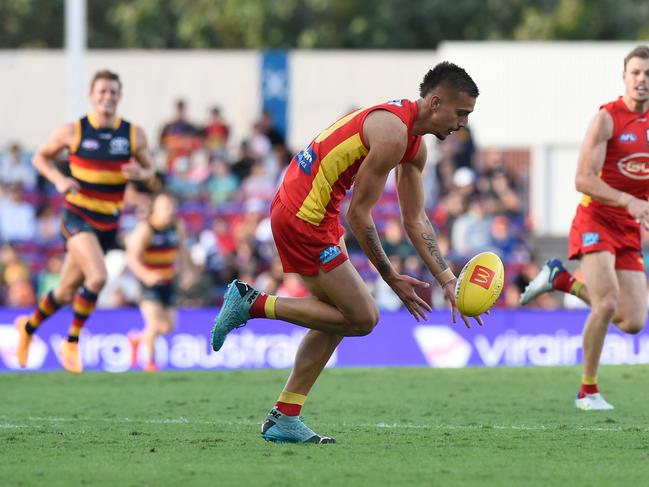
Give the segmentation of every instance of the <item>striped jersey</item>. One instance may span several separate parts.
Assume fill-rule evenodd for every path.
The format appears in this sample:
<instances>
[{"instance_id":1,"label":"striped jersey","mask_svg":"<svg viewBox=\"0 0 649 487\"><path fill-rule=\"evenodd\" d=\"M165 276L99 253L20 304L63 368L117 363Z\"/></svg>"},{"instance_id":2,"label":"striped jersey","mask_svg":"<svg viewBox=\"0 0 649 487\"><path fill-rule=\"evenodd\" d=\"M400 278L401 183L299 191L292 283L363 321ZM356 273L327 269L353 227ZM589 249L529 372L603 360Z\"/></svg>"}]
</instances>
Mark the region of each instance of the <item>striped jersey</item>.
<instances>
[{"instance_id":1,"label":"striped jersey","mask_svg":"<svg viewBox=\"0 0 649 487\"><path fill-rule=\"evenodd\" d=\"M599 177L611 187L628 193L637 198L646 200L649 196L649 111L642 113L631 112L624 103L621 96L616 100L599 108L606 109L613 119L613 133L607 144L605 158ZM584 211L609 219L630 224L634 226L639 226L625 208L608 205L584 195L580 204Z\"/></svg>"},{"instance_id":2,"label":"striped jersey","mask_svg":"<svg viewBox=\"0 0 649 487\"><path fill-rule=\"evenodd\" d=\"M149 244L145 249L143 255L143 265L159 274L161 278L168 282L172 280L175 274L175 265L178 253L180 243L177 225L174 223L163 228L159 229L148 223L152 231L152 236Z\"/></svg>"},{"instance_id":3,"label":"striped jersey","mask_svg":"<svg viewBox=\"0 0 649 487\"><path fill-rule=\"evenodd\" d=\"M123 206L124 193L127 181L126 177L121 173L122 166L130 162L132 155L135 151L135 125L118 117L113 128L100 128L95 122L92 116L87 115L76 122L76 141L70 148L69 164L72 177L80 184L80 190L66 195L64 204L67 209L77 214L93 227L100 231L108 231L116 229Z\"/></svg>"},{"instance_id":4,"label":"striped jersey","mask_svg":"<svg viewBox=\"0 0 649 487\"><path fill-rule=\"evenodd\" d=\"M422 138L411 133L418 111L417 103L403 99L356 110L343 117L318 135L310 144L292 159L278 192L279 200L297 217L315 226L328 222L337 217L340 211L340 202L353 184L355 177L369 150L363 135L363 124L368 114L376 110L386 110L398 116L407 127L408 138L406 151L400 163L412 160L418 151Z\"/></svg>"}]
</instances>

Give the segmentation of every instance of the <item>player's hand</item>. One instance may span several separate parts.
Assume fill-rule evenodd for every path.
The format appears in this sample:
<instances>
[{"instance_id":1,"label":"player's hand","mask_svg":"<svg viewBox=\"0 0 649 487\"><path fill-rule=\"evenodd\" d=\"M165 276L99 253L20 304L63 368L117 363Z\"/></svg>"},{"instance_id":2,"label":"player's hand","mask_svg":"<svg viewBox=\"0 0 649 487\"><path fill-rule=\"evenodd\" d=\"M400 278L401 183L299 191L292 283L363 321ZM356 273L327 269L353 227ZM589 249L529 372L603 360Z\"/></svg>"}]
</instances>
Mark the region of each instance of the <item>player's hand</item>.
<instances>
[{"instance_id":1,"label":"player's hand","mask_svg":"<svg viewBox=\"0 0 649 487\"><path fill-rule=\"evenodd\" d=\"M649 230L649 201L647 201L633 197L629 202L627 206L627 210L631 216L647 230Z\"/></svg>"},{"instance_id":2,"label":"player's hand","mask_svg":"<svg viewBox=\"0 0 649 487\"><path fill-rule=\"evenodd\" d=\"M123 165L121 169L122 173L127 179L132 180L144 180L148 179L151 175L151 171L143 167L137 162L130 162Z\"/></svg>"},{"instance_id":3,"label":"player's hand","mask_svg":"<svg viewBox=\"0 0 649 487\"><path fill-rule=\"evenodd\" d=\"M420 288L428 288L430 284L406 275L395 274L385 279L388 284L401 300L406 308L414 317L419 323L420 319L426 320L427 316L424 311L432 312L432 308L426 301L416 294L415 289Z\"/></svg>"},{"instance_id":4,"label":"player's hand","mask_svg":"<svg viewBox=\"0 0 649 487\"><path fill-rule=\"evenodd\" d=\"M68 177L62 177L55 182L55 187L58 192L62 194L72 193L76 193L81 188L79 183L75 179Z\"/></svg>"},{"instance_id":5,"label":"player's hand","mask_svg":"<svg viewBox=\"0 0 649 487\"><path fill-rule=\"evenodd\" d=\"M160 284L165 280L160 275L155 272L150 271L152 272L147 272L142 278L143 283L148 287L152 287Z\"/></svg>"},{"instance_id":6,"label":"player's hand","mask_svg":"<svg viewBox=\"0 0 649 487\"><path fill-rule=\"evenodd\" d=\"M457 323L457 314L459 314L465 324L466 328L471 328L470 322L467 317L462 314L457 307L456 299L455 294L455 290L457 279L452 279L443 286L442 287L446 298L449 302L451 306L452 310L452 319L453 323ZM477 316L474 318L481 327L484 324L481 316Z\"/></svg>"}]
</instances>

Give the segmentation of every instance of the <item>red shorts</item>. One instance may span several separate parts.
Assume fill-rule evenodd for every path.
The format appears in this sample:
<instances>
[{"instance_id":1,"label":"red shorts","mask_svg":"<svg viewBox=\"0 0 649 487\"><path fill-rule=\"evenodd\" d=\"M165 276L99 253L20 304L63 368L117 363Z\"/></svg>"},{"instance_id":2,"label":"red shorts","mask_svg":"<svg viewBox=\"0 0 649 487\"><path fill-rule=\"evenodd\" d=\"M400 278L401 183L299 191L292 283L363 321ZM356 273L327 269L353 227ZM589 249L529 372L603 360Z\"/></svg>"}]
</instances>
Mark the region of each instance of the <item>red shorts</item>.
<instances>
[{"instance_id":1,"label":"red shorts","mask_svg":"<svg viewBox=\"0 0 649 487\"><path fill-rule=\"evenodd\" d=\"M327 272L342 264L349 258L339 245L344 229L337 219L322 224L316 227L298 218L288 209L284 205L276 194L271 207L271 226L274 239L283 267L284 272L308 275L317 275L320 269Z\"/></svg>"},{"instance_id":2,"label":"red shorts","mask_svg":"<svg viewBox=\"0 0 649 487\"><path fill-rule=\"evenodd\" d=\"M640 231L638 226L610 219L599 218L588 213L580 205L573 220L569 237L569 259L579 259L585 254L594 252L607 251L616 257L615 268L619 270L645 271L641 248Z\"/></svg>"}]
</instances>

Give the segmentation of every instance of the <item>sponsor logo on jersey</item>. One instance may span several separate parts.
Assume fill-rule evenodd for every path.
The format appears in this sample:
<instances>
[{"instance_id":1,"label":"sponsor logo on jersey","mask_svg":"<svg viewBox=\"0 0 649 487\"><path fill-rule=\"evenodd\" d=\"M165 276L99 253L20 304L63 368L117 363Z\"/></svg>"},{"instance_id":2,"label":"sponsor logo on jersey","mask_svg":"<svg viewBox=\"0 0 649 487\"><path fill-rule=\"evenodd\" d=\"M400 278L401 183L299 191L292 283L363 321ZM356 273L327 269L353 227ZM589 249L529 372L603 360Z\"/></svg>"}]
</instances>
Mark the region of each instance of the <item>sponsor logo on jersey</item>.
<instances>
[{"instance_id":1,"label":"sponsor logo on jersey","mask_svg":"<svg viewBox=\"0 0 649 487\"><path fill-rule=\"evenodd\" d=\"M333 245L326 248L320 252L320 259L322 264L326 264L331 261L339 255L341 254L341 250L337 245Z\"/></svg>"},{"instance_id":2,"label":"sponsor logo on jersey","mask_svg":"<svg viewBox=\"0 0 649 487\"><path fill-rule=\"evenodd\" d=\"M94 151L100 149L100 142L94 139L84 139L81 144L81 148L82 148L89 151Z\"/></svg>"},{"instance_id":3,"label":"sponsor logo on jersey","mask_svg":"<svg viewBox=\"0 0 649 487\"><path fill-rule=\"evenodd\" d=\"M123 137L116 137L111 140L109 146L109 153L113 155L129 154L130 150L129 145L129 140Z\"/></svg>"},{"instance_id":4,"label":"sponsor logo on jersey","mask_svg":"<svg viewBox=\"0 0 649 487\"><path fill-rule=\"evenodd\" d=\"M311 168L316 159L316 156L312 145L310 145L298 153L295 157L295 159L298 164L300 168L305 174L310 175L311 173Z\"/></svg>"},{"instance_id":5,"label":"sponsor logo on jersey","mask_svg":"<svg viewBox=\"0 0 649 487\"><path fill-rule=\"evenodd\" d=\"M582 244L585 248L586 247L597 244L599 241L600 237L598 233L594 232L588 232L582 234Z\"/></svg>"},{"instance_id":6,"label":"sponsor logo on jersey","mask_svg":"<svg viewBox=\"0 0 649 487\"><path fill-rule=\"evenodd\" d=\"M630 132L624 132L626 133L622 133L619 137L619 141L624 143L624 142L628 143L637 141L637 137L634 133Z\"/></svg>"},{"instance_id":7,"label":"sponsor logo on jersey","mask_svg":"<svg viewBox=\"0 0 649 487\"><path fill-rule=\"evenodd\" d=\"M477 264L474 268L469 280L472 283L484 288L488 290L492 282L495 275L494 271L486 267Z\"/></svg>"},{"instance_id":8,"label":"sponsor logo on jersey","mask_svg":"<svg viewBox=\"0 0 649 487\"><path fill-rule=\"evenodd\" d=\"M403 106L403 102L401 99L397 99L395 100L391 100L387 102L387 104L396 106L401 107Z\"/></svg>"},{"instance_id":9,"label":"sponsor logo on jersey","mask_svg":"<svg viewBox=\"0 0 649 487\"><path fill-rule=\"evenodd\" d=\"M621 159L617 163L617 167L622 174L632 179L639 180L645 180L649 179L649 153L635 153Z\"/></svg>"}]
</instances>

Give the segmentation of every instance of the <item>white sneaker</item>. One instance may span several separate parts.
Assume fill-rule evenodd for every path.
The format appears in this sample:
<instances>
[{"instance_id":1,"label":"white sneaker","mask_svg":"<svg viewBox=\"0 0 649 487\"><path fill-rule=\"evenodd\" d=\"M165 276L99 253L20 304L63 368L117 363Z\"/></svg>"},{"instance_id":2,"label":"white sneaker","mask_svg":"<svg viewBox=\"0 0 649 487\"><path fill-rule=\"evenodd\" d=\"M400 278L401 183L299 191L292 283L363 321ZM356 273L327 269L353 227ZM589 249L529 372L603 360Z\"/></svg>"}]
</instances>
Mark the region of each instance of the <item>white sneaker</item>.
<instances>
[{"instance_id":1,"label":"white sneaker","mask_svg":"<svg viewBox=\"0 0 649 487\"><path fill-rule=\"evenodd\" d=\"M550 259L545 262L536 277L527 285L520 298L520 304L525 305L540 295L544 293L553 291L553 281L558 274L566 271L562 263L559 259Z\"/></svg>"},{"instance_id":2,"label":"white sneaker","mask_svg":"<svg viewBox=\"0 0 649 487\"><path fill-rule=\"evenodd\" d=\"M587 394L582 398L577 397L575 400L575 408L586 411L593 410L613 410L614 406L608 403L599 392L592 394Z\"/></svg>"}]
</instances>

